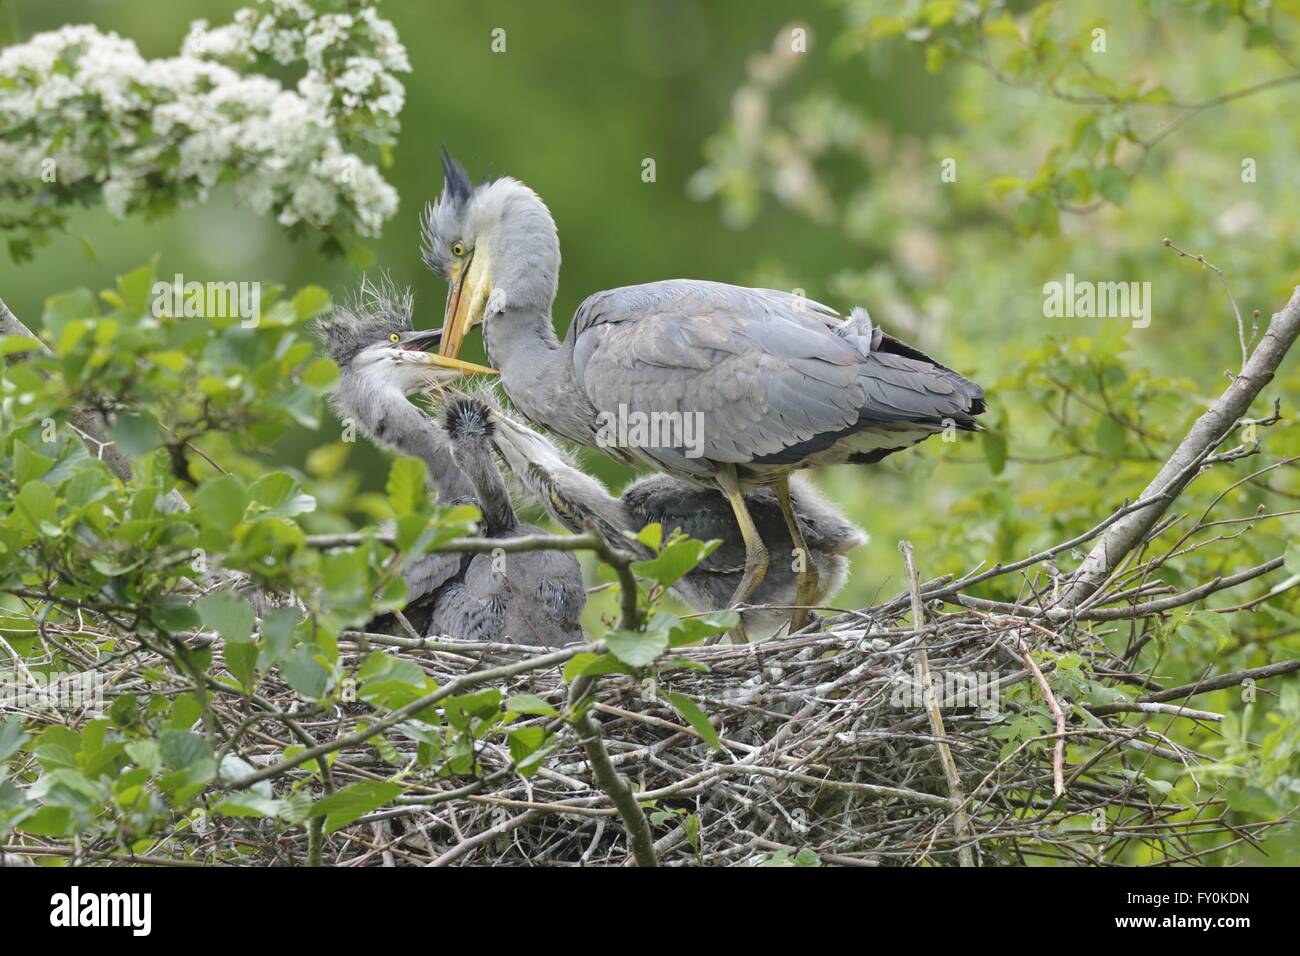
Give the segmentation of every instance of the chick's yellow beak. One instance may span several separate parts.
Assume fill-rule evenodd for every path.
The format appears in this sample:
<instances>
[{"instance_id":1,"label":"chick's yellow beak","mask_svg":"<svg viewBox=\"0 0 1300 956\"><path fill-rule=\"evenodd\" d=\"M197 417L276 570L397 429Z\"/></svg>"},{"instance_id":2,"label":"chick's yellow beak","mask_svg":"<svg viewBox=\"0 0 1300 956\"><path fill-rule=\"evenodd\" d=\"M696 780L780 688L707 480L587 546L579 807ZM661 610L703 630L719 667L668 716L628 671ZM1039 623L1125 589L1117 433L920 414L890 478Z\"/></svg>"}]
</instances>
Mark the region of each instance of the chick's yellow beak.
<instances>
[{"instance_id":1,"label":"chick's yellow beak","mask_svg":"<svg viewBox=\"0 0 1300 956\"><path fill-rule=\"evenodd\" d=\"M499 375L498 370L485 366L460 360L456 358L439 354L429 354L428 358L431 364L464 375Z\"/></svg>"}]
</instances>

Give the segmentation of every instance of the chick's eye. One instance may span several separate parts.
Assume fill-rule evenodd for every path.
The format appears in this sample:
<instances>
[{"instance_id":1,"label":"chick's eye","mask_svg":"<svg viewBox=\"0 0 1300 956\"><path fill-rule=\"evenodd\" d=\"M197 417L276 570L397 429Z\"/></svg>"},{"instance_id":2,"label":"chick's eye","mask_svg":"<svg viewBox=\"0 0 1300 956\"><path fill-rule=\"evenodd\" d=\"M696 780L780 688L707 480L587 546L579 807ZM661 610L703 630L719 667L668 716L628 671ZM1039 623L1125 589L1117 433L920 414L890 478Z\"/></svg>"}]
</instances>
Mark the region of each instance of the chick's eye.
<instances>
[{"instance_id":1,"label":"chick's eye","mask_svg":"<svg viewBox=\"0 0 1300 956\"><path fill-rule=\"evenodd\" d=\"M400 338L399 334L395 333L391 333L389 337L389 341L395 344L399 342Z\"/></svg>"},{"instance_id":2,"label":"chick's eye","mask_svg":"<svg viewBox=\"0 0 1300 956\"><path fill-rule=\"evenodd\" d=\"M466 248L463 242L458 241L453 243L451 249L453 255L458 258L464 256Z\"/></svg>"}]
</instances>

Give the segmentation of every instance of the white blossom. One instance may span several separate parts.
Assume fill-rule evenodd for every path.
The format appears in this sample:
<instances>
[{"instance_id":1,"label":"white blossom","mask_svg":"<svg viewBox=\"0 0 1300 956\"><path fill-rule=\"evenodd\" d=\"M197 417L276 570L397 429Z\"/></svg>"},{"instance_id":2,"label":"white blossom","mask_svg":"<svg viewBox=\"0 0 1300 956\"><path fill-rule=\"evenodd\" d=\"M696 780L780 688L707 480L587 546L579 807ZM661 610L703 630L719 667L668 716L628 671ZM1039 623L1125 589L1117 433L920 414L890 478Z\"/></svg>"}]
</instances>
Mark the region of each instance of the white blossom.
<instances>
[{"instance_id":1,"label":"white blossom","mask_svg":"<svg viewBox=\"0 0 1300 956\"><path fill-rule=\"evenodd\" d=\"M0 143L0 186L16 196L47 196L57 202L71 202L79 183L96 184L105 207L117 218L130 212L144 189L172 191L179 201L201 201L222 182L232 182L236 200L259 213L275 213L280 223L376 235L397 209L397 193L379 171L347 148L367 129L366 140L391 144L405 92L395 73L409 71L409 60L392 24L378 16L371 0L364 0L357 14L319 13L305 0L258 0L237 12L230 23L213 27L205 20L194 20L177 57L146 61L131 41L89 26L67 26L0 50L0 128L9 131ZM253 69L269 62L306 67L294 91ZM42 175L52 159L58 173L52 178Z\"/></svg>"}]
</instances>

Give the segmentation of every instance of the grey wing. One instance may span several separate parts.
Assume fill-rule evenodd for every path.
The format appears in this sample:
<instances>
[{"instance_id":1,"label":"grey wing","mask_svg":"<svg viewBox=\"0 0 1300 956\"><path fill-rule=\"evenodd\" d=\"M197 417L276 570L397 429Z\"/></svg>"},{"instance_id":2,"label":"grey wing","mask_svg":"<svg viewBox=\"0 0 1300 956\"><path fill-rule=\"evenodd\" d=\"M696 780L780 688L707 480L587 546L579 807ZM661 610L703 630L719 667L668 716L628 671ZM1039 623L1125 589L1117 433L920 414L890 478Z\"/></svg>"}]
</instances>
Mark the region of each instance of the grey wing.
<instances>
[{"instance_id":1,"label":"grey wing","mask_svg":"<svg viewBox=\"0 0 1300 956\"><path fill-rule=\"evenodd\" d=\"M507 606L505 593L487 592L472 587L472 583L457 580L451 582L438 593L429 625L428 636L444 635L460 640L494 641L502 639ZM475 577L482 580L481 574Z\"/></svg>"},{"instance_id":2,"label":"grey wing","mask_svg":"<svg viewBox=\"0 0 1300 956\"><path fill-rule=\"evenodd\" d=\"M401 573L407 584L408 592L407 603L411 605L433 593L461 573L465 560L461 554L429 553L414 559Z\"/></svg>"},{"instance_id":3,"label":"grey wing","mask_svg":"<svg viewBox=\"0 0 1300 956\"><path fill-rule=\"evenodd\" d=\"M916 425L902 444L909 444L953 419L959 427L973 427L972 415L983 409L979 387L893 339L900 349L871 348L873 336L839 334L836 314L825 306L785 293L693 280L672 280L599 293L582 304L575 318L575 373L598 412L697 413L703 431L702 458L718 462L782 464L809 458L864 430L894 431ZM850 447L839 460L849 460Z\"/></svg>"},{"instance_id":4,"label":"grey wing","mask_svg":"<svg viewBox=\"0 0 1300 956\"><path fill-rule=\"evenodd\" d=\"M518 643L538 643L549 646L558 646L584 639L579 620L586 601L586 595L580 563L572 552L540 550L505 556L505 575L496 575L503 587L505 612L504 627L509 639ZM539 533L539 529L522 525L521 533Z\"/></svg>"}]
</instances>

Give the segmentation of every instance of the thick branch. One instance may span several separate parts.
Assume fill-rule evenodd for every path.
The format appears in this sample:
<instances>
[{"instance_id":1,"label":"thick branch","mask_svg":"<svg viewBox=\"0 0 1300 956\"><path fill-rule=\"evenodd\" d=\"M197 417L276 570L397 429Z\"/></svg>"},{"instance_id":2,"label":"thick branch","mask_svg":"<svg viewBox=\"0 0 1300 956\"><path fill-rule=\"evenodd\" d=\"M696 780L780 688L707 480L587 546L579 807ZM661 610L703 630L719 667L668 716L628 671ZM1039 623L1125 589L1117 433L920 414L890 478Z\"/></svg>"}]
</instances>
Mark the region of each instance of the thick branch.
<instances>
[{"instance_id":1,"label":"thick branch","mask_svg":"<svg viewBox=\"0 0 1300 956\"><path fill-rule=\"evenodd\" d=\"M1266 332L1240 374L1206 412L1200 416L1182 442L1141 495L1142 500L1162 495L1163 500L1152 507L1133 512L1107 529L1077 571L1069 590L1062 598L1059 607L1073 608L1097 590L1116 566L1154 527L1174 499L1196 475L1195 463L1207 456L1228 436L1238 420L1246 414L1251 404L1273 377L1287 352L1300 333L1300 290L1299 286L1285 307L1273 316Z\"/></svg>"},{"instance_id":2,"label":"thick branch","mask_svg":"<svg viewBox=\"0 0 1300 956\"><path fill-rule=\"evenodd\" d=\"M596 678L581 676L574 680L570 690L570 706L578 711L573 721L591 768L593 780L610 798L618 812L628 833L629 844L638 867L655 867L659 866L649 823L628 782L615 768L602 739L599 724L593 716L591 704L584 699L595 690Z\"/></svg>"},{"instance_id":3,"label":"thick branch","mask_svg":"<svg viewBox=\"0 0 1300 956\"><path fill-rule=\"evenodd\" d=\"M1300 659L1293 659L1242 671L1211 677L1195 683L1184 685L1145 695L1139 698L1139 703L1161 702L1188 698L1200 694L1241 684L1245 681L1265 679L1284 674L1300 669Z\"/></svg>"}]
</instances>

